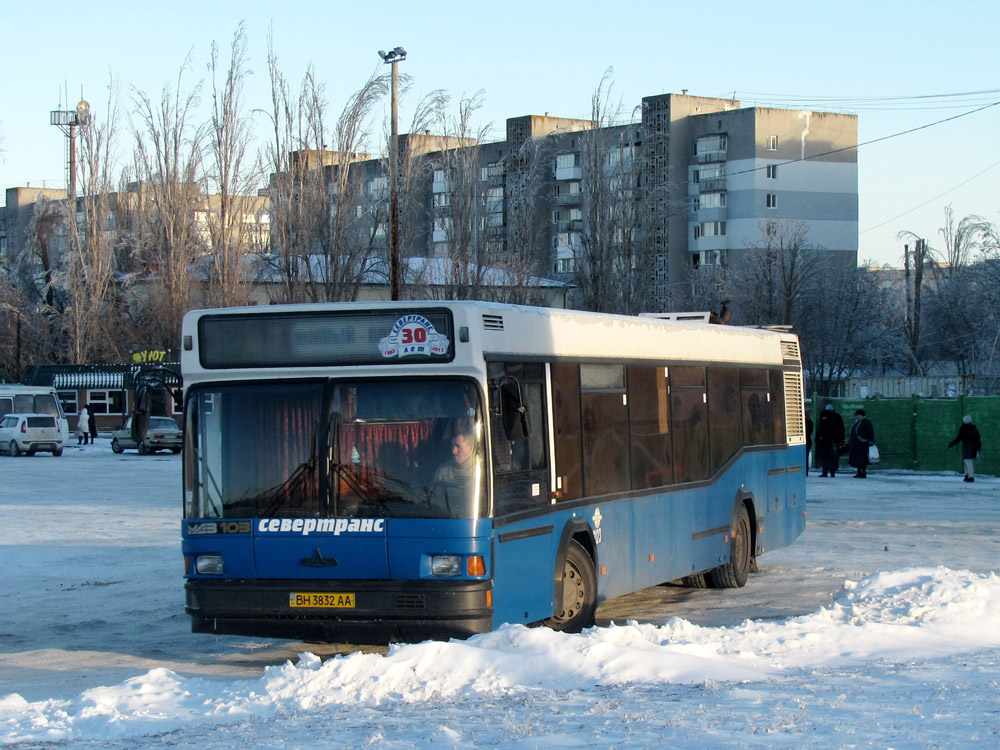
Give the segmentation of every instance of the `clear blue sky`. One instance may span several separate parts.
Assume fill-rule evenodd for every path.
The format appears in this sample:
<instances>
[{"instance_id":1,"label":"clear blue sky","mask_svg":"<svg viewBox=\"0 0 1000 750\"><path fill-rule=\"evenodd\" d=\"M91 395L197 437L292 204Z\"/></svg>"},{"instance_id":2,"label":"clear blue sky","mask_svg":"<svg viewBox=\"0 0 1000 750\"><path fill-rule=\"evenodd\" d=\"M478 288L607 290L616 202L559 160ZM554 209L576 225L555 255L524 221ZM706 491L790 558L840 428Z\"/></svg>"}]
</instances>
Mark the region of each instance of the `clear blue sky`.
<instances>
[{"instance_id":1,"label":"clear blue sky","mask_svg":"<svg viewBox=\"0 0 1000 750\"><path fill-rule=\"evenodd\" d=\"M738 97L745 106L786 101L796 107L857 113L862 143L954 116L1000 98L1000 67L996 36L1000 23L1000 3L995 0L825 2L659 1L546 3L511 0L505 3L384 1L370 3L314 0L149 3L119 0L18 2L0 2L4 30L0 58L5 75L0 80L0 188L27 184L63 187L65 136L47 123L65 88L71 106L83 95L99 116L105 111L109 77L119 79L124 110L133 86L156 98L165 84L173 84L189 51L193 62L188 82L206 78L210 46L215 40L225 51L240 20L247 24L253 73L247 96L251 108L269 105L266 63L267 34L272 28L280 67L288 79L298 83L310 62L327 86L331 115L339 112L349 94L382 65L376 50L400 45L410 53L400 69L412 77L412 92L401 104L400 123L409 122L410 104L432 89L445 89L455 97L485 92L480 124L491 123L501 135L506 117L546 113L567 117L589 117L591 96L607 68L614 68L614 94L630 110L646 95L688 90L691 95ZM1000 223L1000 111L1000 106L860 149L860 259L899 264L903 244L894 238L900 230L913 230L938 246L945 205L951 203L958 217L973 213ZM893 105L892 98L994 90L973 98L979 105L936 99Z\"/></svg>"}]
</instances>

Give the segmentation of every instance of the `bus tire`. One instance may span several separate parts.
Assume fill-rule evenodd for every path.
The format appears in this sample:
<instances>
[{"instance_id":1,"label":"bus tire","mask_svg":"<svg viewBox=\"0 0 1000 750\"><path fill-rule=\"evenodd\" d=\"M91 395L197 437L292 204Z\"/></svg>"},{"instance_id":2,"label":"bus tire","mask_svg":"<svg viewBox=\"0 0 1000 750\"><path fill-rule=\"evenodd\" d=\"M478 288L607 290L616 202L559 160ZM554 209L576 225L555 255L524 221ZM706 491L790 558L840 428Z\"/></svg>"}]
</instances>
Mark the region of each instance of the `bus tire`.
<instances>
[{"instance_id":1,"label":"bus tire","mask_svg":"<svg viewBox=\"0 0 1000 750\"><path fill-rule=\"evenodd\" d=\"M567 545L563 576L563 601L556 604L556 611L551 618L544 621L545 626L557 631L575 633L593 625L597 602L597 577L593 561L582 545L571 539Z\"/></svg>"},{"instance_id":2,"label":"bus tire","mask_svg":"<svg viewBox=\"0 0 1000 750\"><path fill-rule=\"evenodd\" d=\"M730 560L723 565L713 569L706 574L712 586L719 588L740 588L746 584L752 563L751 534L749 515L745 505L740 503L734 513L731 531L730 544Z\"/></svg>"}]
</instances>

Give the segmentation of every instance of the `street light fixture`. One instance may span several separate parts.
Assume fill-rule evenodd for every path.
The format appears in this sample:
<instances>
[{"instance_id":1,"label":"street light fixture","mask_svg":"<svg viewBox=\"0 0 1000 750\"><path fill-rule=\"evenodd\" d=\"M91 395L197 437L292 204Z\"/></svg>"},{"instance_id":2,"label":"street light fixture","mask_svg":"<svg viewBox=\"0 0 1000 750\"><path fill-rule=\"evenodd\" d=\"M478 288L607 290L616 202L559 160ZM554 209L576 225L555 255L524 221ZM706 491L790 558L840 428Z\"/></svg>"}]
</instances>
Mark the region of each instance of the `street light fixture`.
<instances>
[{"instance_id":1,"label":"street light fixture","mask_svg":"<svg viewBox=\"0 0 1000 750\"><path fill-rule=\"evenodd\" d=\"M69 138L68 181L68 193L71 201L75 199L76 193L76 166L75 143L77 132L77 127L87 125L90 119L90 104L85 100L81 100L75 110L58 110L50 111L50 124L58 127Z\"/></svg>"},{"instance_id":2,"label":"street light fixture","mask_svg":"<svg viewBox=\"0 0 1000 750\"><path fill-rule=\"evenodd\" d=\"M390 179L390 288L391 300L396 301L400 299L400 269L398 223L398 139L397 124L398 74L397 63L406 59L407 53L402 47L398 46L389 51L379 50L378 54L385 64L391 65L391 119L389 167Z\"/></svg>"}]
</instances>

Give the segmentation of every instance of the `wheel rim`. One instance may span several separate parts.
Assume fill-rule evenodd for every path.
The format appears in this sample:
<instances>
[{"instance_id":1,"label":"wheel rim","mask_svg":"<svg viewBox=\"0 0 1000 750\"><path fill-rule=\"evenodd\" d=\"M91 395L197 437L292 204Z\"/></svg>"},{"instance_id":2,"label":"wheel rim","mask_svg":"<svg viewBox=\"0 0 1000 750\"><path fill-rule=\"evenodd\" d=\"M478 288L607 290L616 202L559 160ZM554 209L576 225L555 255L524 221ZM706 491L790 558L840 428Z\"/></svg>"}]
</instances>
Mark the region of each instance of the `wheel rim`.
<instances>
[{"instance_id":1,"label":"wheel rim","mask_svg":"<svg viewBox=\"0 0 1000 750\"><path fill-rule=\"evenodd\" d=\"M749 570L750 559L749 540L749 525L746 517L740 517L734 531L732 554L733 563L739 571Z\"/></svg>"},{"instance_id":2,"label":"wheel rim","mask_svg":"<svg viewBox=\"0 0 1000 750\"><path fill-rule=\"evenodd\" d=\"M18 450L16 442L12 440L9 446L9 454L12 456L17 456L19 451Z\"/></svg>"},{"instance_id":3,"label":"wheel rim","mask_svg":"<svg viewBox=\"0 0 1000 750\"><path fill-rule=\"evenodd\" d=\"M579 614L586 600L586 584L581 571L571 561L567 560L564 569L563 594L562 611L552 618L561 623L568 622Z\"/></svg>"}]
</instances>

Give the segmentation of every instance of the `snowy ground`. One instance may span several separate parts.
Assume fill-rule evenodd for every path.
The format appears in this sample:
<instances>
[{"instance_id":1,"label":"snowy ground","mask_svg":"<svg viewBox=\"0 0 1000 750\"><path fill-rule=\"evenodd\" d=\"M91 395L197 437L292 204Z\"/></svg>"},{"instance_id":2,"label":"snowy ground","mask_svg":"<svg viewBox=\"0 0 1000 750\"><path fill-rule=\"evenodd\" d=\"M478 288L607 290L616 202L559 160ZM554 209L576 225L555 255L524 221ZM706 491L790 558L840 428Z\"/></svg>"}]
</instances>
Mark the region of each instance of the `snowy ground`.
<instances>
[{"instance_id":1,"label":"snowy ground","mask_svg":"<svg viewBox=\"0 0 1000 750\"><path fill-rule=\"evenodd\" d=\"M1000 596L998 519L1000 480L982 477L969 486L956 475L872 474L868 480L809 478L807 531L794 546L765 555L746 588L735 592L659 587L601 605L597 627L577 637L513 626L463 642L417 644L329 658L335 647L191 634L183 603L179 541L180 457L112 454L105 439L96 446L68 448L64 456L0 457L0 701L0 742L21 747L216 748L298 748L371 746L381 748L663 748L995 747L1000 746Z\"/></svg>"}]
</instances>

